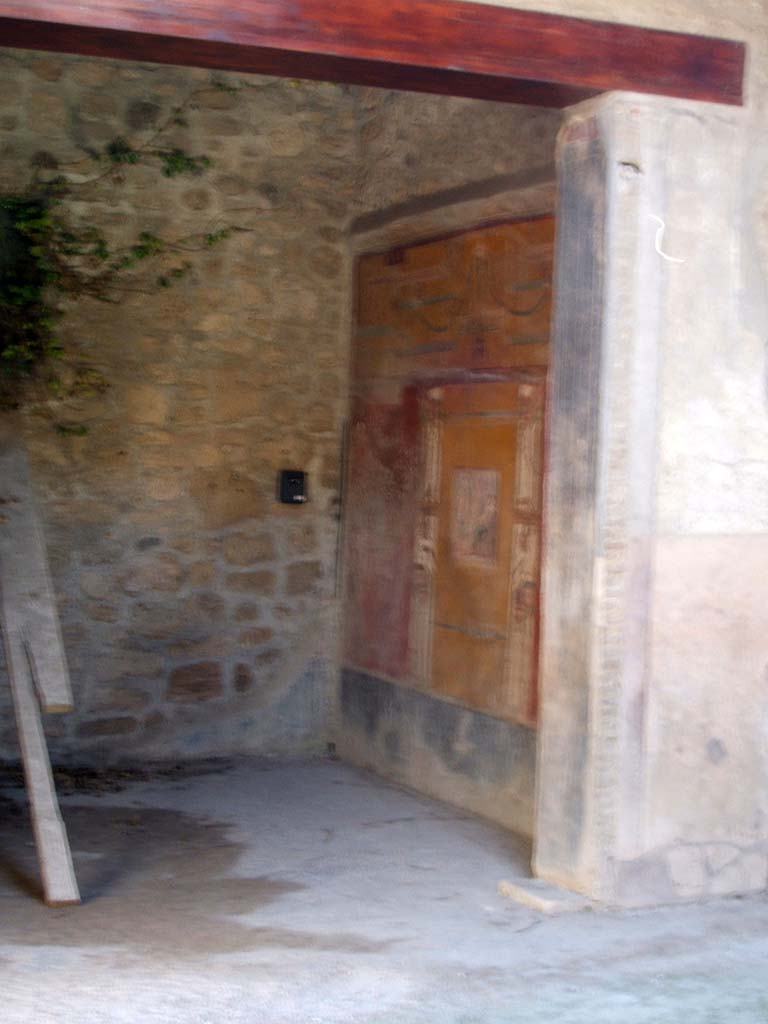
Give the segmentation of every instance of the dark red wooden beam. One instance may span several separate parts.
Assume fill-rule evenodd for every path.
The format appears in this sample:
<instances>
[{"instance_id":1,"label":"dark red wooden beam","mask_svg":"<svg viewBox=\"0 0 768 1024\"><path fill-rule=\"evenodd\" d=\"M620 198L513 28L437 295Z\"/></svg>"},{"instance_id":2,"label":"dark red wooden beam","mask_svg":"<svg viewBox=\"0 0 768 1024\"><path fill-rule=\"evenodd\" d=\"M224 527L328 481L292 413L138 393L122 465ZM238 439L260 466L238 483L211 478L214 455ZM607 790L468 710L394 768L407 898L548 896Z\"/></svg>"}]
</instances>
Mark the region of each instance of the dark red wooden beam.
<instances>
[{"instance_id":1,"label":"dark red wooden beam","mask_svg":"<svg viewBox=\"0 0 768 1024\"><path fill-rule=\"evenodd\" d=\"M738 105L743 103L744 43L451 0L0 0L0 44L7 46L361 84L559 107L606 90L628 90Z\"/></svg>"}]
</instances>

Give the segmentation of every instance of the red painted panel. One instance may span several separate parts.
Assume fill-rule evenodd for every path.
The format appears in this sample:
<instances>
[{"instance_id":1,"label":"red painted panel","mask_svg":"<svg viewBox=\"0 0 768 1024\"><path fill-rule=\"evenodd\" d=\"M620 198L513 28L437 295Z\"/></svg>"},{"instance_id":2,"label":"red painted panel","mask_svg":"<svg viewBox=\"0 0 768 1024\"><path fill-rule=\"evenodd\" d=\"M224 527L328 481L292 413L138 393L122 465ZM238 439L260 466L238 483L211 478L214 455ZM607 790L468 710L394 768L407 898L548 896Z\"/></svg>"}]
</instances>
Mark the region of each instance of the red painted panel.
<instances>
[{"instance_id":1,"label":"red painted panel","mask_svg":"<svg viewBox=\"0 0 768 1024\"><path fill-rule=\"evenodd\" d=\"M349 435L346 525L346 662L354 666L398 678L406 675L413 564L414 533L421 481L418 395L414 388L405 388L401 405L386 405L369 398L358 398L353 405Z\"/></svg>"}]
</instances>

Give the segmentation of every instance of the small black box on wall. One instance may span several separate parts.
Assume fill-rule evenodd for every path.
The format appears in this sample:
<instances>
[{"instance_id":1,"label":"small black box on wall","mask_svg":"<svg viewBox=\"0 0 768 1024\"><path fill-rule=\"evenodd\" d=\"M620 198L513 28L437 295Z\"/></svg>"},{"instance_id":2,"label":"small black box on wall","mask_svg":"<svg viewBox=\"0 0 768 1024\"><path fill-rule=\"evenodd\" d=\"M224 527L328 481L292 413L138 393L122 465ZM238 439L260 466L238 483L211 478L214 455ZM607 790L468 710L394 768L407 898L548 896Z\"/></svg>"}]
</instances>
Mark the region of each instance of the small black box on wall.
<instances>
[{"instance_id":1,"label":"small black box on wall","mask_svg":"<svg viewBox=\"0 0 768 1024\"><path fill-rule=\"evenodd\" d=\"M281 503L292 504L306 503L308 499L306 484L306 472L298 470L281 470L278 479L278 498Z\"/></svg>"}]
</instances>

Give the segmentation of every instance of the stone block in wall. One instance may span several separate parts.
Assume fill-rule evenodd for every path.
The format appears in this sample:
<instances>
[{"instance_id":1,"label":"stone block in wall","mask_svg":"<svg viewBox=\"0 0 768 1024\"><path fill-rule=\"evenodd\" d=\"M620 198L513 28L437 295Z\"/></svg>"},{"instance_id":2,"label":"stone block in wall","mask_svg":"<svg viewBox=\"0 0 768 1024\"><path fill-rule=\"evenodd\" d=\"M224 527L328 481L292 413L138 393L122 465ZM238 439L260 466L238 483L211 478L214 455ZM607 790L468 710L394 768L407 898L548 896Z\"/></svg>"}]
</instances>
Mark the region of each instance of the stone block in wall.
<instances>
[{"instance_id":1,"label":"stone block in wall","mask_svg":"<svg viewBox=\"0 0 768 1024\"><path fill-rule=\"evenodd\" d=\"M303 125L296 119L285 119L271 125L267 134L267 142L269 149L274 156L283 157L296 157L304 148L307 141L306 135Z\"/></svg>"},{"instance_id":2,"label":"stone block in wall","mask_svg":"<svg viewBox=\"0 0 768 1024\"><path fill-rule=\"evenodd\" d=\"M161 388L146 384L142 384L123 389L122 395L123 414L128 422L158 427L162 426L167 422L169 414L169 401L167 393Z\"/></svg>"},{"instance_id":3,"label":"stone block in wall","mask_svg":"<svg viewBox=\"0 0 768 1024\"><path fill-rule=\"evenodd\" d=\"M146 491L147 497L154 501L163 502L168 502L175 501L183 496L183 486L180 478L172 476L164 476L148 479L146 485Z\"/></svg>"},{"instance_id":4,"label":"stone block in wall","mask_svg":"<svg viewBox=\"0 0 768 1024\"><path fill-rule=\"evenodd\" d=\"M47 739L53 740L63 738L67 733L67 721L60 716L45 716L44 723L44 733Z\"/></svg>"},{"instance_id":5,"label":"stone block in wall","mask_svg":"<svg viewBox=\"0 0 768 1024\"><path fill-rule=\"evenodd\" d=\"M205 591L191 595L186 601L184 606L185 614L190 620L200 619L210 624L221 618L225 610L225 601L216 591Z\"/></svg>"},{"instance_id":6,"label":"stone block in wall","mask_svg":"<svg viewBox=\"0 0 768 1024\"><path fill-rule=\"evenodd\" d=\"M254 416L259 409L259 397L251 385L239 385L231 380L224 389L218 389L212 394L210 416L212 422L220 424L234 423L245 418Z\"/></svg>"},{"instance_id":7,"label":"stone block in wall","mask_svg":"<svg viewBox=\"0 0 768 1024\"><path fill-rule=\"evenodd\" d=\"M214 658L225 657L230 653L232 642L229 634L217 629L213 635L196 635L178 640L167 647L167 655L174 659L197 660L206 660Z\"/></svg>"},{"instance_id":8,"label":"stone block in wall","mask_svg":"<svg viewBox=\"0 0 768 1024\"><path fill-rule=\"evenodd\" d=\"M259 620L262 615L262 609L261 605L252 603L246 603L238 605L234 612L234 620L237 622L254 622Z\"/></svg>"},{"instance_id":9,"label":"stone block in wall","mask_svg":"<svg viewBox=\"0 0 768 1024\"><path fill-rule=\"evenodd\" d=\"M111 118L117 115L118 111L117 103L115 97L107 91L100 91L91 93L83 97L78 105L78 113L88 118L100 119Z\"/></svg>"},{"instance_id":10,"label":"stone block in wall","mask_svg":"<svg viewBox=\"0 0 768 1024\"><path fill-rule=\"evenodd\" d=\"M311 554L317 549L317 536L315 526L309 522L284 524L280 530L282 545L286 553L290 556Z\"/></svg>"},{"instance_id":11,"label":"stone block in wall","mask_svg":"<svg viewBox=\"0 0 768 1024\"><path fill-rule=\"evenodd\" d=\"M69 121L67 107L63 98L52 91L48 92L39 91L34 93L27 99L27 108L29 116L41 130L49 131L54 134L61 134L64 130Z\"/></svg>"},{"instance_id":12,"label":"stone block in wall","mask_svg":"<svg viewBox=\"0 0 768 1024\"><path fill-rule=\"evenodd\" d=\"M241 121L229 115L215 115L211 114L200 118L200 123L201 127L211 138L212 143L217 143L217 136L234 137L241 135L243 132L243 125Z\"/></svg>"},{"instance_id":13,"label":"stone block in wall","mask_svg":"<svg viewBox=\"0 0 768 1024\"><path fill-rule=\"evenodd\" d=\"M164 658L156 654L139 650L112 650L107 653L89 660L89 673L96 682L104 684L129 680L158 678L162 673L165 666Z\"/></svg>"},{"instance_id":14,"label":"stone block in wall","mask_svg":"<svg viewBox=\"0 0 768 1024\"><path fill-rule=\"evenodd\" d=\"M184 578L184 570L179 560L169 553L161 553L145 561L140 561L120 577L119 582L122 589L128 594L141 594L153 591L159 591L165 593L172 593L178 590Z\"/></svg>"},{"instance_id":15,"label":"stone block in wall","mask_svg":"<svg viewBox=\"0 0 768 1024\"><path fill-rule=\"evenodd\" d=\"M112 623L117 622L120 617L120 612L118 606L102 601L91 601L85 603L84 607L85 613L89 619L98 622L103 622Z\"/></svg>"},{"instance_id":16,"label":"stone block in wall","mask_svg":"<svg viewBox=\"0 0 768 1024\"><path fill-rule=\"evenodd\" d=\"M239 634L238 639L238 643L242 646L262 646L270 641L274 635L274 631L269 628L255 628L246 630Z\"/></svg>"},{"instance_id":17,"label":"stone block in wall","mask_svg":"<svg viewBox=\"0 0 768 1024\"><path fill-rule=\"evenodd\" d=\"M281 656L281 652L276 649L268 649L257 654L254 659L254 663L259 671L268 675L276 666L280 660Z\"/></svg>"},{"instance_id":18,"label":"stone block in wall","mask_svg":"<svg viewBox=\"0 0 768 1024\"><path fill-rule=\"evenodd\" d=\"M243 663L238 663L235 667L233 673L233 687L237 693L242 693L248 690L251 686L253 682L253 673L250 667Z\"/></svg>"},{"instance_id":19,"label":"stone block in wall","mask_svg":"<svg viewBox=\"0 0 768 1024\"><path fill-rule=\"evenodd\" d=\"M240 285L239 292L243 306L257 308L263 306L264 302L268 300L268 291L265 286L266 282L262 280L256 280L244 279ZM238 338L229 338L226 343L222 343L222 347L227 351L249 351L254 348L254 340L251 334Z\"/></svg>"},{"instance_id":20,"label":"stone block in wall","mask_svg":"<svg viewBox=\"0 0 768 1024\"><path fill-rule=\"evenodd\" d=\"M206 418L207 412L205 406L202 402L194 401L190 398L186 403L177 407L174 411L172 424L174 428L185 427L195 427Z\"/></svg>"},{"instance_id":21,"label":"stone block in wall","mask_svg":"<svg viewBox=\"0 0 768 1024\"><path fill-rule=\"evenodd\" d=\"M108 597L115 587L109 575L92 571L87 571L80 574L79 581L80 588L86 596L96 599L102 599Z\"/></svg>"},{"instance_id":22,"label":"stone block in wall","mask_svg":"<svg viewBox=\"0 0 768 1024\"><path fill-rule=\"evenodd\" d=\"M12 106L17 105L21 97L22 90L20 81L16 78L4 75L0 79L0 104Z\"/></svg>"},{"instance_id":23,"label":"stone block in wall","mask_svg":"<svg viewBox=\"0 0 768 1024\"><path fill-rule=\"evenodd\" d=\"M232 591L270 595L274 593L276 584L276 578L274 572L265 570L261 571L241 572L228 575L226 581L227 587Z\"/></svg>"},{"instance_id":24,"label":"stone block in wall","mask_svg":"<svg viewBox=\"0 0 768 1024\"><path fill-rule=\"evenodd\" d=\"M201 188L195 188L186 190L182 197L182 203L189 209L195 211L199 211L207 209L212 204L212 198L211 194L207 189Z\"/></svg>"},{"instance_id":25,"label":"stone block in wall","mask_svg":"<svg viewBox=\"0 0 768 1024\"><path fill-rule=\"evenodd\" d=\"M228 197L236 197L250 191L252 187L251 182L246 178L241 175L231 174L226 175L218 175L214 181L214 184L219 192ZM268 200L264 199L262 204L263 208L268 208L269 204Z\"/></svg>"},{"instance_id":26,"label":"stone block in wall","mask_svg":"<svg viewBox=\"0 0 768 1024\"><path fill-rule=\"evenodd\" d=\"M335 406L331 402L319 403L313 402L311 406L304 412L303 421L305 428L314 433L329 433L334 431L337 419Z\"/></svg>"},{"instance_id":27,"label":"stone block in wall","mask_svg":"<svg viewBox=\"0 0 768 1024\"><path fill-rule=\"evenodd\" d=\"M194 98L194 105L202 109L221 110L230 110L237 106L239 97L236 93L233 93L226 89L221 89L213 87L196 90Z\"/></svg>"},{"instance_id":28,"label":"stone block in wall","mask_svg":"<svg viewBox=\"0 0 768 1024\"><path fill-rule=\"evenodd\" d=\"M34 61L31 66L32 72L40 79L51 82L60 80L64 71L64 66L63 62L52 58L43 57Z\"/></svg>"},{"instance_id":29,"label":"stone block in wall","mask_svg":"<svg viewBox=\"0 0 768 1024\"><path fill-rule=\"evenodd\" d=\"M196 536L179 536L169 542L169 547L184 554L191 554L196 550L198 541Z\"/></svg>"},{"instance_id":30,"label":"stone block in wall","mask_svg":"<svg viewBox=\"0 0 768 1024\"><path fill-rule=\"evenodd\" d=\"M144 709L150 702L150 696L143 690L131 685L129 680L126 685L109 687L97 692L93 710L98 712L113 711L136 711Z\"/></svg>"},{"instance_id":31,"label":"stone block in wall","mask_svg":"<svg viewBox=\"0 0 768 1024\"><path fill-rule=\"evenodd\" d=\"M0 743L4 752L3 760L9 760L13 761L18 759L19 749L18 735L15 727L9 727L0 731Z\"/></svg>"},{"instance_id":32,"label":"stone block in wall","mask_svg":"<svg viewBox=\"0 0 768 1024\"><path fill-rule=\"evenodd\" d=\"M260 562L272 560L275 556L274 542L269 534L263 533L254 536L250 536L243 534L237 534L226 538L223 544L223 553L225 561L232 565L239 566L247 566Z\"/></svg>"},{"instance_id":33,"label":"stone block in wall","mask_svg":"<svg viewBox=\"0 0 768 1024\"><path fill-rule=\"evenodd\" d=\"M265 496L262 489L256 481L228 467L220 467L209 469L199 469L193 474L189 490L192 497L197 502L203 525L207 529L220 529L250 518L260 518L264 514L266 507Z\"/></svg>"},{"instance_id":34,"label":"stone block in wall","mask_svg":"<svg viewBox=\"0 0 768 1024\"><path fill-rule=\"evenodd\" d=\"M144 731L150 734L161 732L167 723L166 716L161 712L156 710L149 713L146 717L143 722Z\"/></svg>"},{"instance_id":35,"label":"stone block in wall","mask_svg":"<svg viewBox=\"0 0 768 1024\"><path fill-rule=\"evenodd\" d=\"M114 69L110 64L103 62L91 61L74 64L68 73L73 82L86 87L98 87L106 85L115 75Z\"/></svg>"},{"instance_id":36,"label":"stone block in wall","mask_svg":"<svg viewBox=\"0 0 768 1024\"><path fill-rule=\"evenodd\" d=\"M130 610L130 628L132 637L139 637L143 636L151 640L158 640L171 638L177 634L184 624L181 608L172 603L166 604L142 600L133 604Z\"/></svg>"},{"instance_id":37,"label":"stone block in wall","mask_svg":"<svg viewBox=\"0 0 768 1024\"><path fill-rule=\"evenodd\" d=\"M323 245L315 248L309 253L309 265L315 274L325 280L333 280L337 279L342 270L343 260L341 252L331 246Z\"/></svg>"},{"instance_id":38,"label":"stone block in wall","mask_svg":"<svg viewBox=\"0 0 768 1024\"><path fill-rule=\"evenodd\" d=\"M151 101L138 99L140 100L134 100L129 103L125 113L125 124L133 131L140 131L154 126L160 117L161 109L159 105Z\"/></svg>"},{"instance_id":39,"label":"stone block in wall","mask_svg":"<svg viewBox=\"0 0 768 1024\"><path fill-rule=\"evenodd\" d=\"M209 700L222 696L223 692L223 675L220 663L213 661L201 661L174 669L170 675L167 693L167 698L174 701L185 702L193 702Z\"/></svg>"},{"instance_id":40,"label":"stone block in wall","mask_svg":"<svg viewBox=\"0 0 768 1024\"><path fill-rule=\"evenodd\" d=\"M298 596L315 591L319 586L323 577L323 564L319 561L301 561L288 566L286 570L286 576L285 593L289 596Z\"/></svg>"},{"instance_id":41,"label":"stone block in wall","mask_svg":"<svg viewBox=\"0 0 768 1024\"><path fill-rule=\"evenodd\" d=\"M134 717L121 716L99 719L91 719L81 722L77 728L77 736L84 738L109 737L128 734L134 732L138 729L138 722Z\"/></svg>"}]
</instances>

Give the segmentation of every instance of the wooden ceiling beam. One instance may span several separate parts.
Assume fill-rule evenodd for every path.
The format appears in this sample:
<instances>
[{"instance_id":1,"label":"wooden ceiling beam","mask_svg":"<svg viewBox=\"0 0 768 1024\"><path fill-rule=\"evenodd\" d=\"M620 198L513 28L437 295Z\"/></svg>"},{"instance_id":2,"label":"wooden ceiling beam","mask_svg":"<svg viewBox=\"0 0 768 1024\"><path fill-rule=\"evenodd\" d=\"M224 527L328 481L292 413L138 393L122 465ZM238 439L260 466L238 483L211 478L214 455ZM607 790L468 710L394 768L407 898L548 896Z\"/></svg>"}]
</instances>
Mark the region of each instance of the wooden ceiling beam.
<instances>
[{"instance_id":1,"label":"wooden ceiling beam","mask_svg":"<svg viewBox=\"0 0 768 1024\"><path fill-rule=\"evenodd\" d=\"M464 96L559 108L604 91L627 90L738 105L743 103L745 44L735 41L451 0L141 0L0 0L0 44L11 47L357 84Z\"/></svg>"}]
</instances>

